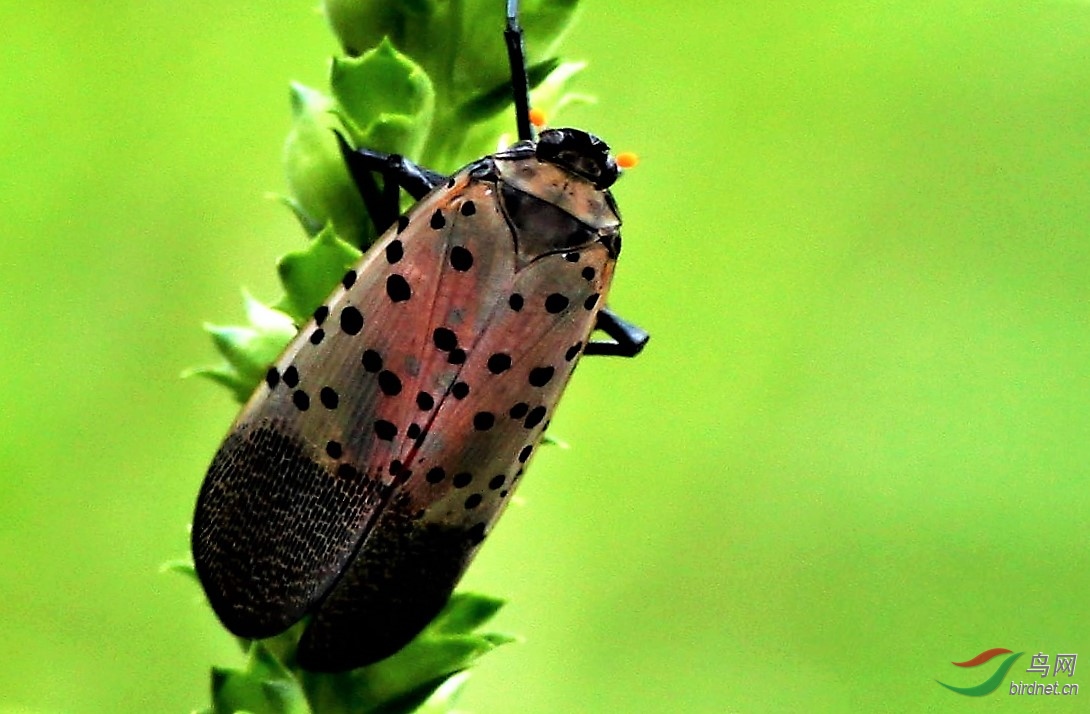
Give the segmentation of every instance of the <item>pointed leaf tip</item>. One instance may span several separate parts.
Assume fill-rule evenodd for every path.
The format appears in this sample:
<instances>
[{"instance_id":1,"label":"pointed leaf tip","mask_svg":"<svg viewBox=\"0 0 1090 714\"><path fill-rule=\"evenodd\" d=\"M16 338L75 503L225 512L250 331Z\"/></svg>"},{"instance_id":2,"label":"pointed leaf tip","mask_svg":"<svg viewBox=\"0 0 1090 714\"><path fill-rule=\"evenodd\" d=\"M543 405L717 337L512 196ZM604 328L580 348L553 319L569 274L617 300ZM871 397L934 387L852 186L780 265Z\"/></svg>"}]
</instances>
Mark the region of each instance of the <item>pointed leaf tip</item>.
<instances>
[{"instance_id":1,"label":"pointed leaf tip","mask_svg":"<svg viewBox=\"0 0 1090 714\"><path fill-rule=\"evenodd\" d=\"M330 85L340 113L344 118L354 144L386 152L418 157L429 132L434 111L435 90L427 73L407 55L398 51L388 39L383 39L378 46L360 56L333 60L330 73ZM392 117L402 117L397 133L389 132ZM381 125L386 127L385 132L378 132Z\"/></svg>"},{"instance_id":2,"label":"pointed leaf tip","mask_svg":"<svg viewBox=\"0 0 1090 714\"><path fill-rule=\"evenodd\" d=\"M339 238L331 226L327 226L304 248L290 252L281 257L277 267L285 292L284 298L277 307L290 315L300 324L305 323L346 273L363 255L358 249Z\"/></svg>"}]
</instances>

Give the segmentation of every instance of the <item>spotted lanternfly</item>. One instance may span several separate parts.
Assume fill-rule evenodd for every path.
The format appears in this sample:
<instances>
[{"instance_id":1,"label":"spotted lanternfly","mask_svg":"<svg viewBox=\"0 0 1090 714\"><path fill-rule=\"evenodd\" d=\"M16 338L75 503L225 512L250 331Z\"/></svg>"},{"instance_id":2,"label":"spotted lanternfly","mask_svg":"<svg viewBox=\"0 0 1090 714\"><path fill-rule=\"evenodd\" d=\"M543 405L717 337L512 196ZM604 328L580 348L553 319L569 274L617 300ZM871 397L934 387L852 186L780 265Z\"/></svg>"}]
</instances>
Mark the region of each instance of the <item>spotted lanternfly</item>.
<instances>
[{"instance_id":1,"label":"spotted lanternfly","mask_svg":"<svg viewBox=\"0 0 1090 714\"><path fill-rule=\"evenodd\" d=\"M348 167L378 227L389 228L301 330L248 401L213 460L198 498L191 537L196 569L213 608L228 630L244 638L270 638L309 616L297 653L299 665L315 671L340 671L372 663L401 649L439 612L516 487L580 355L635 356L649 336L603 307L621 245L619 213L609 189L620 173L606 143L578 129L546 129L535 141L529 117L527 81L516 2L508 0L506 32L520 141L508 149L473 162L448 179L400 158L342 146ZM419 201L406 215L397 216L397 191L378 190L374 173ZM613 341L590 341L595 328L604 331Z\"/></svg>"}]
</instances>

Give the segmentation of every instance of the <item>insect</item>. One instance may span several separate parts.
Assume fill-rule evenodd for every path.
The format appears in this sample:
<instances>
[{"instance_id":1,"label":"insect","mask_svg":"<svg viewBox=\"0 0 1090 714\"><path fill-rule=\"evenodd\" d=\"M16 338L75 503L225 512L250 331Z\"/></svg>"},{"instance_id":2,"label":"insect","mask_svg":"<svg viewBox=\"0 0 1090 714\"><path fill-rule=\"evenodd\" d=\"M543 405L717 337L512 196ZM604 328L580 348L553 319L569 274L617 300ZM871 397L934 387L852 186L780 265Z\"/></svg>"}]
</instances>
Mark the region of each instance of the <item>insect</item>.
<instances>
[{"instance_id":1,"label":"insect","mask_svg":"<svg viewBox=\"0 0 1090 714\"><path fill-rule=\"evenodd\" d=\"M580 355L636 356L649 336L603 306L621 246L619 213L609 189L620 173L606 143L576 128L544 130L535 141L529 114L527 76L516 0L508 0L506 34L520 142L476 161L447 178L399 157L341 145L347 165L377 226L385 232L299 332L243 408L211 464L198 497L191 534L196 569L214 611L231 633L253 639L275 636L309 615L296 655L300 665L314 671L342 671L378 661L400 650L439 612L512 495ZM402 188L418 201L407 214L398 216L398 193ZM591 340L595 328L612 339Z\"/></svg>"}]
</instances>

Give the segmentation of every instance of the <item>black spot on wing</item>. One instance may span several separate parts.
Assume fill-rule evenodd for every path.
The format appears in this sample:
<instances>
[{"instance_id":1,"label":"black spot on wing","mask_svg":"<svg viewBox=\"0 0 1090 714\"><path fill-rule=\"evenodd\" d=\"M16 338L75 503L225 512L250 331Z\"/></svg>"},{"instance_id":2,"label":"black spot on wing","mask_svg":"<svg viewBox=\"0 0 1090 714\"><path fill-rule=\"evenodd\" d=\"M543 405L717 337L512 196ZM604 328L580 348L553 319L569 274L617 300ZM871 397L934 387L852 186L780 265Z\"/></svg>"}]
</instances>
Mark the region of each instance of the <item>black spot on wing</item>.
<instances>
[{"instance_id":1,"label":"black spot on wing","mask_svg":"<svg viewBox=\"0 0 1090 714\"><path fill-rule=\"evenodd\" d=\"M545 307L546 311L552 314L556 314L561 312L566 309L570 301L568 297L560 293L552 293L545 299Z\"/></svg>"},{"instance_id":2,"label":"black spot on wing","mask_svg":"<svg viewBox=\"0 0 1090 714\"><path fill-rule=\"evenodd\" d=\"M551 380L554 375L555 371L554 367L550 366L542 366L531 369L528 380L529 384L534 387L544 387Z\"/></svg>"},{"instance_id":3,"label":"black spot on wing","mask_svg":"<svg viewBox=\"0 0 1090 714\"><path fill-rule=\"evenodd\" d=\"M387 246L385 250L386 257L389 264L395 264L401 261L404 255L404 248L402 242L397 239L393 239Z\"/></svg>"},{"instance_id":4,"label":"black spot on wing","mask_svg":"<svg viewBox=\"0 0 1090 714\"><path fill-rule=\"evenodd\" d=\"M503 353L495 353L488 358L487 363L487 367L490 372L498 375L510 369L512 362L510 355Z\"/></svg>"},{"instance_id":5,"label":"black spot on wing","mask_svg":"<svg viewBox=\"0 0 1090 714\"><path fill-rule=\"evenodd\" d=\"M378 382L381 392L387 396L397 396L402 390L402 383L399 377L394 373L388 370L383 370L378 375Z\"/></svg>"},{"instance_id":6,"label":"black spot on wing","mask_svg":"<svg viewBox=\"0 0 1090 714\"><path fill-rule=\"evenodd\" d=\"M456 246L451 249L450 258L451 267L460 272L468 271L472 267L474 260L472 253L467 248L460 246Z\"/></svg>"},{"instance_id":7,"label":"black spot on wing","mask_svg":"<svg viewBox=\"0 0 1090 714\"><path fill-rule=\"evenodd\" d=\"M396 426L391 421L380 419L374 422L374 432L379 439L387 441L391 441L396 437L398 430Z\"/></svg>"},{"instance_id":8,"label":"black spot on wing","mask_svg":"<svg viewBox=\"0 0 1090 714\"><path fill-rule=\"evenodd\" d=\"M372 349L368 349L363 352L361 362L364 368L368 372L375 373L381 370L383 365L383 361L381 355L376 351Z\"/></svg>"},{"instance_id":9,"label":"black spot on wing","mask_svg":"<svg viewBox=\"0 0 1090 714\"><path fill-rule=\"evenodd\" d=\"M446 327L438 327L432 332L433 343L437 349L445 352L449 352L457 348L458 342L456 334L450 329Z\"/></svg>"},{"instance_id":10,"label":"black spot on wing","mask_svg":"<svg viewBox=\"0 0 1090 714\"><path fill-rule=\"evenodd\" d=\"M535 427L544 419L546 412L546 408L542 405L530 410L524 422L524 428L531 429Z\"/></svg>"},{"instance_id":11,"label":"black spot on wing","mask_svg":"<svg viewBox=\"0 0 1090 714\"><path fill-rule=\"evenodd\" d=\"M407 301L411 298L411 289L407 280L401 274L392 274L387 278L386 285L386 289L388 296L392 302L397 303Z\"/></svg>"},{"instance_id":12,"label":"black spot on wing","mask_svg":"<svg viewBox=\"0 0 1090 714\"><path fill-rule=\"evenodd\" d=\"M340 315L340 325L341 329L345 334L352 335L356 335L362 330L364 323L364 319L362 313L355 307L350 305L343 308Z\"/></svg>"}]
</instances>

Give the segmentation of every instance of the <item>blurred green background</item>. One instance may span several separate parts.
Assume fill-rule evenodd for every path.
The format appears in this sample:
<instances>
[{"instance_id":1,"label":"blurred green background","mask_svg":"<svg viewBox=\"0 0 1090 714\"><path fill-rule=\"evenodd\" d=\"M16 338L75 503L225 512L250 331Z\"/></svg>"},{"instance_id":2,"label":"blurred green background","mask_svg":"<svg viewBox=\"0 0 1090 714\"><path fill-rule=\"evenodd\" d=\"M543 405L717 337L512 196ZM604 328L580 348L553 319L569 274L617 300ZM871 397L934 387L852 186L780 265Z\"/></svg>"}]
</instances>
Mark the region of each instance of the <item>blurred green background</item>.
<instances>
[{"instance_id":1,"label":"blurred green background","mask_svg":"<svg viewBox=\"0 0 1090 714\"><path fill-rule=\"evenodd\" d=\"M585 361L551 429L574 448L545 450L464 585L511 599L497 624L527 639L485 658L461 703L473 712L662 712L1075 710L1090 697L1088 467L1090 455L1090 4L1079 2L802 2L787 4L588 0L564 54L592 62L577 88L598 94L600 103L560 117L644 158L615 190L626 220L626 251L610 302L655 335L641 359ZM0 114L0 283L4 365L0 478L0 712L182 712L207 704L208 666L239 663L239 656L190 581L156 572L160 562L187 553L187 526L202 473L236 411L226 392L178 372L215 359L200 322L240 322L239 284L274 299L273 260L303 240L290 214L262 196L283 187L279 153L289 125L287 80L321 86L335 42L309 0L64 3L31 1L0 5L3 110ZM961 670L950 665L994 646L1026 652L1006 679L1029 681L1029 654L1081 653L1076 697L961 697L935 684L978 685L995 667Z\"/></svg>"}]
</instances>

